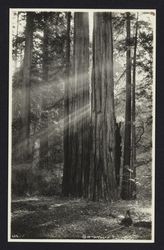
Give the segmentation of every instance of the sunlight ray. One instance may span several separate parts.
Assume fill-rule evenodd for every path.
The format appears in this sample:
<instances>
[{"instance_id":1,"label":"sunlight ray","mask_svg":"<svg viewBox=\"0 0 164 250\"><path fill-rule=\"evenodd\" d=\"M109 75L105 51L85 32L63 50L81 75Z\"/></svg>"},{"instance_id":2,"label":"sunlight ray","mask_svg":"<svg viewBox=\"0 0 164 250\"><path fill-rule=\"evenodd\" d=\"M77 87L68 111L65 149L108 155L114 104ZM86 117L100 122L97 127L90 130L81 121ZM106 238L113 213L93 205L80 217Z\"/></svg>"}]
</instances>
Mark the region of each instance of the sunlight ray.
<instances>
[{"instance_id":1,"label":"sunlight ray","mask_svg":"<svg viewBox=\"0 0 164 250\"><path fill-rule=\"evenodd\" d=\"M15 145L13 149L13 153L16 154L20 152L23 145L29 143L31 146L31 148L33 144L38 138L42 138L43 143L46 139L48 133L48 137L52 137L53 135L55 138L55 133L56 127L60 128L61 130L65 129L69 126L74 126L85 117L90 117L90 112L91 112L90 108L90 104L87 105L81 108L77 111L72 113L67 117L61 119L57 122L54 122L56 123L51 125L47 128L43 129L37 133L33 136L31 136L29 140L27 139L20 142L16 145Z\"/></svg>"}]
</instances>

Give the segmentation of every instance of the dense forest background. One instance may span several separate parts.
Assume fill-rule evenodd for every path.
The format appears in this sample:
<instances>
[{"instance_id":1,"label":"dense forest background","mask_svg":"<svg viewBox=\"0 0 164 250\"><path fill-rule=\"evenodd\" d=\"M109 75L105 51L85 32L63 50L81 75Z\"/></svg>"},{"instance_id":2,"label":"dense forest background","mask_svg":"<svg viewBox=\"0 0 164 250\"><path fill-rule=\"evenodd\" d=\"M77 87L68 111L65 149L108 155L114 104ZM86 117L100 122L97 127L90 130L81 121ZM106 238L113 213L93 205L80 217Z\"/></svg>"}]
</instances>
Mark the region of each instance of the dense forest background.
<instances>
[{"instance_id":1,"label":"dense forest background","mask_svg":"<svg viewBox=\"0 0 164 250\"><path fill-rule=\"evenodd\" d=\"M82 199L81 205L84 201L91 202L106 203L121 202L121 200L136 202L148 202L150 208L152 204L152 140L153 108L153 84L154 74L153 70L154 18L154 12L74 12L36 12L12 11L11 16L11 23L12 61L10 67L12 71L12 142L11 187L13 203L13 231L19 235L20 227L24 234L20 237L34 238L34 231L29 233L26 223L21 224L16 220L15 213L22 209L29 210L28 204L20 205L21 199L42 199L52 203L52 197L58 197L55 199ZM47 238L64 237L60 235L50 236ZM126 210L126 201L123 206Z\"/></svg>"}]
</instances>

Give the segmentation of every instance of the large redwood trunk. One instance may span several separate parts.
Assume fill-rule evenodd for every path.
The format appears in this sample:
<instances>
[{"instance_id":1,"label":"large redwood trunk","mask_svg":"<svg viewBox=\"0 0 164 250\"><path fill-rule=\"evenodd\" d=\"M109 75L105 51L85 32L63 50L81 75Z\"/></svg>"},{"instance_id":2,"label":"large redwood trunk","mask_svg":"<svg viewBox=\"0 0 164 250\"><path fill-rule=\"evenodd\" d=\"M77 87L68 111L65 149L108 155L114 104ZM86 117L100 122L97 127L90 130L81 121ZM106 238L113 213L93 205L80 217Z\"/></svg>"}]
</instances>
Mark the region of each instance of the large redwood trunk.
<instances>
[{"instance_id":1,"label":"large redwood trunk","mask_svg":"<svg viewBox=\"0 0 164 250\"><path fill-rule=\"evenodd\" d=\"M115 167L115 161L114 157L115 153L115 117L114 110L113 77L113 52L112 29L112 20L111 13L95 13L94 16L93 44L93 61L92 84L92 141L93 143L91 159L90 184L90 191L89 195L91 199L96 200L104 199L105 200L111 200L116 198L116 190Z\"/></svg>"},{"instance_id":2,"label":"large redwood trunk","mask_svg":"<svg viewBox=\"0 0 164 250\"><path fill-rule=\"evenodd\" d=\"M69 80L70 87L69 100L66 99L67 103L65 106L66 113L67 115L67 104L69 107L68 121L66 117L65 118L68 124L68 128L65 127L65 138L64 143L66 143L64 147L66 155L67 155L69 151L69 156L65 156L64 170L63 177L63 195L70 195L78 197L87 196L88 189L89 173L89 138L90 128L89 124L90 120L89 88L89 32L88 13L75 13L74 18L74 58L73 62L74 74L74 79L71 84ZM69 139L66 138L67 134L69 134ZM66 148L66 147L70 147L68 152Z\"/></svg>"}]
</instances>

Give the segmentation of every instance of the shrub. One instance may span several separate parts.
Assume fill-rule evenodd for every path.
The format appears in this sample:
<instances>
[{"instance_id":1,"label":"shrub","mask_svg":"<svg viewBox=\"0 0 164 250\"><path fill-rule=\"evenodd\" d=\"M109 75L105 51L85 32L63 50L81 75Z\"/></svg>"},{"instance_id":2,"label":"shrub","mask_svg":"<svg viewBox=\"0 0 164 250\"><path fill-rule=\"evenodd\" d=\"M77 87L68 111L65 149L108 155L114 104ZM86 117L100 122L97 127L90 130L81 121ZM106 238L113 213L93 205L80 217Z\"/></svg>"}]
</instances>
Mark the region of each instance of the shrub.
<instances>
[{"instance_id":1,"label":"shrub","mask_svg":"<svg viewBox=\"0 0 164 250\"><path fill-rule=\"evenodd\" d=\"M39 169L40 168L34 169L32 168L31 164L21 164L13 166L12 171L12 195L21 196L28 195L26 194L33 195L57 195L61 193L62 173L62 169L55 170Z\"/></svg>"}]
</instances>

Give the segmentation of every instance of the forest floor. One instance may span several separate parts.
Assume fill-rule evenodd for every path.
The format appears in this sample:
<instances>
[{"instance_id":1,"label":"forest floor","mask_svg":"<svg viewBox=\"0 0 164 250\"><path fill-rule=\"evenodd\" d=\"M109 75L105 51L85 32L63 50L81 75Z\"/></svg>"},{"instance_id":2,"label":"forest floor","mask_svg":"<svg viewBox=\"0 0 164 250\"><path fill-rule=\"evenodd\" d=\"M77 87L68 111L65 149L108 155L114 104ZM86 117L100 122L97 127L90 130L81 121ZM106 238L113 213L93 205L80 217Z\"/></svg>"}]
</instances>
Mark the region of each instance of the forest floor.
<instances>
[{"instance_id":1,"label":"forest floor","mask_svg":"<svg viewBox=\"0 0 164 250\"><path fill-rule=\"evenodd\" d=\"M15 239L19 238L22 239L93 239L136 240L141 239L146 240L151 239L151 229L147 228L130 226L131 227L121 227L119 224L124 215L126 210L130 209L133 222L144 221L151 221L151 205L149 201L144 201L140 202L136 201L119 201L108 204L100 202L88 202L82 199L67 199L56 197L51 198L49 197L32 197L30 198L26 198L13 200L12 207L12 238Z\"/></svg>"},{"instance_id":2,"label":"forest floor","mask_svg":"<svg viewBox=\"0 0 164 250\"><path fill-rule=\"evenodd\" d=\"M151 161L146 163L142 161L145 159L145 155L141 156L138 162L137 172L138 182L138 189L137 200L129 201L125 201L121 200L110 203L85 201L84 199L68 199L57 196L47 197L46 196L16 197L12 200L12 207L11 239L76 239L89 240L93 239L122 240L151 240L151 228L139 227L135 227L134 225L127 227L120 226L120 222L124 216L126 211L130 209L132 219L134 223L142 221L151 222L152 213L151 194Z\"/></svg>"},{"instance_id":3,"label":"forest floor","mask_svg":"<svg viewBox=\"0 0 164 250\"><path fill-rule=\"evenodd\" d=\"M134 225L127 227L120 226L120 222L124 216L126 211L130 208L133 223L144 221L151 222L151 218L152 214L150 194L151 194L151 172L148 171L149 165L147 166L141 166L137 168L139 173L138 175L140 179L140 184L138 188L138 199L135 201L123 201L121 200L110 203L96 202L87 201L83 199L68 199L57 196L49 197L44 196L28 197L20 197L12 200L12 213L11 236L12 239L79 239L88 240L92 239L137 240L151 240L151 228L139 227L135 227Z\"/></svg>"}]
</instances>

